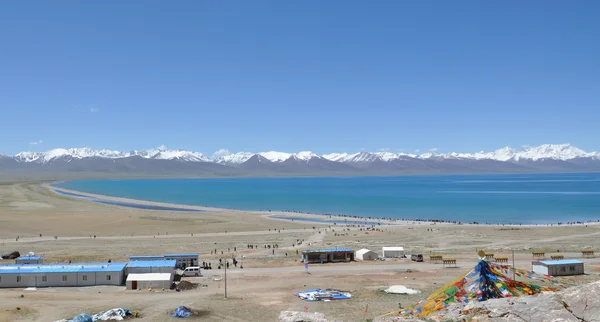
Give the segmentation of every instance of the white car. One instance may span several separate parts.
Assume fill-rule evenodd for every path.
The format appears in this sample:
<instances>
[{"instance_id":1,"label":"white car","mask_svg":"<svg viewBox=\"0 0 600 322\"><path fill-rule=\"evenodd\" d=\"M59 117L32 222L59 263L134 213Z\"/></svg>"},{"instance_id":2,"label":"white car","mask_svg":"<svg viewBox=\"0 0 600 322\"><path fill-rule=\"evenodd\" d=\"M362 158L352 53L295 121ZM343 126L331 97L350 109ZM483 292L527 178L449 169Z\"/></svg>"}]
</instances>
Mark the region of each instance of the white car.
<instances>
[{"instance_id":1,"label":"white car","mask_svg":"<svg viewBox=\"0 0 600 322\"><path fill-rule=\"evenodd\" d=\"M200 267L195 266L193 267L188 267L183 271L181 275L186 277L191 276L201 276Z\"/></svg>"}]
</instances>

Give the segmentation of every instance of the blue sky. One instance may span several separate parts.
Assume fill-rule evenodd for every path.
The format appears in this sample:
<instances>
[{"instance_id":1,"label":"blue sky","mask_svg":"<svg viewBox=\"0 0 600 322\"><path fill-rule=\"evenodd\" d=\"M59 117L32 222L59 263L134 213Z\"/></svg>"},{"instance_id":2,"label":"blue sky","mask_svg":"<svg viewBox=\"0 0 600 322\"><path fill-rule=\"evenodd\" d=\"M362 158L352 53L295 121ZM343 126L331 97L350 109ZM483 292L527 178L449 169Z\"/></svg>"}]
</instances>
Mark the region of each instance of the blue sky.
<instances>
[{"instance_id":1,"label":"blue sky","mask_svg":"<svg viewBox=\"0 0 600 322\"><path fill-rule=\"evenodd\" d=\"M222 148L232 151L278 151L353 152L360 150L425 151L436 147L440 152L492 150L506 145L517 146L550 143L570 143L587 150L600 150L600 1L325 1L299 1L23 1L3 2L0 10L0 153L12 154L25 150L39 151L60 147L90 147L128 150L161 146L201 151L208 154Z\"/></svg>"}]
</instances>

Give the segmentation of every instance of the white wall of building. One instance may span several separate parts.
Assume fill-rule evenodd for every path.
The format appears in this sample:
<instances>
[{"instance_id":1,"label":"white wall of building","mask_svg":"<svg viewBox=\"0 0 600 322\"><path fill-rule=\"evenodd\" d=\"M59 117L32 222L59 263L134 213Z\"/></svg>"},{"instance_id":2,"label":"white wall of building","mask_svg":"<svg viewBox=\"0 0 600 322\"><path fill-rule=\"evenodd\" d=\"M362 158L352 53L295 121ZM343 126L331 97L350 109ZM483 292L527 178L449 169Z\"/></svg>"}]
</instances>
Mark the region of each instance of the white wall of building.
<instances>
[{"instance_id":1,"label":"white wall of building","mask_svg":"<svg viewBox=\"0 0 600 322\"><path fill-rule=\"evenodd\" d=\"M176 267L179 268L183 263L186 267L193 266L199 266L199 257L197 256L183 257L180 256L172 257L165 255L164 259L167 260L176 260Z\"/></svg>"},{"instance_id":2,"label":"white wall of building","mask_svg":"<svg viewBox=\"0 0 600 322\"><path fill-rule=\"evenodd\" d=\"M552 276L563 276L580 275L584 274L584 263L572 264L567 264L545 265L540 263L535 265L535 262L532 266L535 273Z\"/></svg>"},{"instance_id":3,"label":"white wall of building","mask_svg":"<svg viewBox=\"0 0 600 322\"><path fill-rule=\"evenodd\" d=\"M378 258L378 254L376 252L369 250L364 249L362 250L357 251L355 256L356 260L375 260Z\"/></svg>"},{"instance_id":4,"label":"white wall of building","mask_svg":"<svg viewBox=\"0 0 600 322\"><path fill-rule=\"evenodd\" d=\"M533 272L539 274L544 275L548 275L548 267L542 264L532 264Z\"/></svg>"},{"instance_id":5,"label":"white wall of building","mask_svg":"<svg viewBox=\"0 0 600 322\"><path fill-rule=\"evenodd\" d=\"M382 257L387 258L401 258L405 256L405 252L403 248L401 247L383 247L382 250Z\"/></svg>"}]
</instances>

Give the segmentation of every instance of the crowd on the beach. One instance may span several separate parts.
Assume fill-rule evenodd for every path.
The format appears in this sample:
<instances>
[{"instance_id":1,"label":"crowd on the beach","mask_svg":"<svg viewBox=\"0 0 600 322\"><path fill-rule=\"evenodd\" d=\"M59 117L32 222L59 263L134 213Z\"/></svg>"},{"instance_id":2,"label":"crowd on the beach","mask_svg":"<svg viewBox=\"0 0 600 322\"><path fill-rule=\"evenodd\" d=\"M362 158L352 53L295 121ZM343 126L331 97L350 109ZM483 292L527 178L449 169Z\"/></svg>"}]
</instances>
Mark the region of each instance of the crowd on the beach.
<instances>
[{"instance_id":1,"label":"crowd on the beach","mask_svg":"<svg viewBox=\"0 0 600 322\"><path fill-rule=\"evenodd\" d=\"M558 225L556 226L573 225L583 225L593 223L600 223L600 219L595 220L562 222L538 224L534 223L530 224L516 223L491 223L487 222L483 223L475 221L466 223L461 221L438 219L400 218L363 216L339 214L321 213L305 212L290 210L279 211L277 212L311 215L324 216L335 221L334 217L343 218L346 223L349 219L371 225L391 224L413 222L411 223L455 224L460 225L464 224L479 225L490 225L513 226L551 226ZM289 219L294 220L294 217L284 218L285 219ZM337 222L333 222L334 226ZM321 220L314 220L318 222Z\"/></svg>"}]
</instances>

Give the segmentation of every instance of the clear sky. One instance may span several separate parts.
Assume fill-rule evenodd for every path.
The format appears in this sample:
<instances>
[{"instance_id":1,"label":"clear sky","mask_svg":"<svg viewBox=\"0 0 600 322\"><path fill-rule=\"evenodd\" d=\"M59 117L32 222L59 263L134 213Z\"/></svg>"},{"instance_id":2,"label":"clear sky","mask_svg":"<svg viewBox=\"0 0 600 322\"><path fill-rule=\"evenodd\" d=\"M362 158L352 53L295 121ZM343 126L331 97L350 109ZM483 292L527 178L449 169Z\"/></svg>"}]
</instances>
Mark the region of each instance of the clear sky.
<instances>
[{"instance_id":1,"label":"clear sky","mask_svg":"<svg viewBox=\"0 0 600 322\"><path fill-rule=\"evenodd\" d=\"M272 150L291 152L311 150L317 153L388 149L395 151L429 150L469 152L543 143L570 143L591 152L600 148L600 1L326 1L316 0L294 1L112 1L7 1L0 3L0 152L10 155L24 150L39 151L61 147L89 147L128 150L163 146L204 152L209 155L219 149L256 152Z\"/></svg>"}]
</instances>

